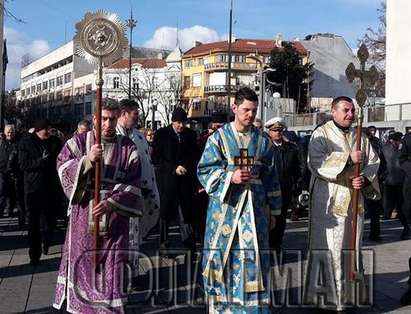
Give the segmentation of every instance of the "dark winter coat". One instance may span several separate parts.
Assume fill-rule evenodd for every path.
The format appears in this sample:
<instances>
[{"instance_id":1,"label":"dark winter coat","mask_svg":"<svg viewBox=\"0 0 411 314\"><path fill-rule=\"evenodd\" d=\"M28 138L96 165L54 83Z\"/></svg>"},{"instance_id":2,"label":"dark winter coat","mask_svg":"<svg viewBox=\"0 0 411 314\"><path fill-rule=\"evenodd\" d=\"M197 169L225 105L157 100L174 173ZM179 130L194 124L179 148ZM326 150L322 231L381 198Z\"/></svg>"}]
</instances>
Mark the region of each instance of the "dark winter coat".
<instances>
[{"instance_id":1,"label":"dark winter coat","mask_svg":"<svg viewBox=\"0 0 411 314\"><path fill-rule=\"evenodd\" d=\"M159 191L161 208L160 212L163 219L172 219L177 217L178 210L178 206L181 206L184 217L189 223L195 215L195 210L192 203L193 197L196 190L196 176L197 142L196 133L192 130L186 127L180 134L180 141L171 124L170 126L159 129L154 135L152 156L152 160L156 170L157 183ZM187 169L187 174L183 176L178 176L175 171L179 164Z\"/></svg>"}]
</instances>

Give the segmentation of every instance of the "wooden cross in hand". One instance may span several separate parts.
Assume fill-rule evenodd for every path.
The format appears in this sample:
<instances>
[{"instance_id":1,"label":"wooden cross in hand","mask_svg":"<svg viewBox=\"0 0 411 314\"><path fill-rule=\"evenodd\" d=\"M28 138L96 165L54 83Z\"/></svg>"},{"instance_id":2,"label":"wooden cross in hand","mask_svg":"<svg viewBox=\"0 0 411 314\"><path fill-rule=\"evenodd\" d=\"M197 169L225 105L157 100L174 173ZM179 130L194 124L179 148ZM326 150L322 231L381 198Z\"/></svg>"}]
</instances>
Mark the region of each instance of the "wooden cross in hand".
<instances>
[{"instance_id":1,"label":"wooden cross in hand","mask_svg":"<svg viewBox=\"0 0 411 314\"><path fill-rule=\"evenodd\" d=\"M249 171L251 166L255 165L254 164L254 158L253 156L249 156L248 151L249 150L245 148L241 148L240 151L240 156L235 156L234 159L234 163L235 165L240 167L240 169L248 170Z\"/></svg>"}]
</instances>

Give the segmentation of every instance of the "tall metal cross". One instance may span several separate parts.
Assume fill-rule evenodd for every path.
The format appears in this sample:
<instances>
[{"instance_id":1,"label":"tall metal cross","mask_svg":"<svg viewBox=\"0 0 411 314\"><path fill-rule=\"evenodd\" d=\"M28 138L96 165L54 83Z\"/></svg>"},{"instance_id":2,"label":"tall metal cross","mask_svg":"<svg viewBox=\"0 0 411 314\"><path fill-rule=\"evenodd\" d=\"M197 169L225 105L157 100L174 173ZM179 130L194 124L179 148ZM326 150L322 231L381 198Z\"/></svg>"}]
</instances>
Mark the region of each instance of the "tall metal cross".
<instances>
[{"instance_id":1,"label":"tall metal cross","mask_svg":"<svg viewBox=\"0 0 411 314\"><path fill-rule=\"evenodd\" d=\"M245 148L241 148L240 151L240 156L235 156L234 159L234 163L235 165L240 167L240 169L245 169L249 170L249 166L250 167L254 165L254 158L253 156L249 156L248 151L249 150Z\"/></svg>"},{"instance_id":2,"label":"tall metal cross","mask_svg":"<svg viewBox=\"0 0 411 314\"><path fill-rule=\"evenodd\" d=\"M356 98L357 102L361 109L362 109L367 99L367 94L365 90L366 86L373 86L378 78L378 72L375 66L373 66L368 70L365 69L366 63L369 57L369 53L367 47L363 43L357 52L357 56L360 62L360 69L356 69L354 64L350 63L347 67L345 72L348 82L352 83L356 77L360 79L360 87L356 94L355 98Z\"/></svg>"}]
</instances>

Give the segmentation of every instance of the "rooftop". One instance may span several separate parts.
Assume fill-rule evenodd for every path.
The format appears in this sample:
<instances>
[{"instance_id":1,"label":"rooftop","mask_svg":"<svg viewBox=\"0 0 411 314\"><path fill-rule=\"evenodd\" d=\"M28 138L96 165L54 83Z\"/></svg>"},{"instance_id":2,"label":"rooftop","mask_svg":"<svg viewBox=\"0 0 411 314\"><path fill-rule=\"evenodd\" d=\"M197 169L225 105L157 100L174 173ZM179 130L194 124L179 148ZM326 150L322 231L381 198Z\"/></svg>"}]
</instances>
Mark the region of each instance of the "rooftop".
<instances>
[{"instance_id":1,"label":"rooftop","mask_svg":"<svg viewBox=\"0 0 411 314\"><path fill-rule=\"evenodd\" d=\"M275 48L282 48L277 45L275 40L251 39L237 39L232 42L232 52L234 52L268 54ZM197 55L202 55L207 54L211 52L227 52L229 47L228 41L218 41L220 42L207 43L203 44L197 42L197 45L184 53L183 57L189 57ZM297 41L292 42L292 44L301 55L306 55L307 51L301 43Z\"/></svg>"}]
</instances>

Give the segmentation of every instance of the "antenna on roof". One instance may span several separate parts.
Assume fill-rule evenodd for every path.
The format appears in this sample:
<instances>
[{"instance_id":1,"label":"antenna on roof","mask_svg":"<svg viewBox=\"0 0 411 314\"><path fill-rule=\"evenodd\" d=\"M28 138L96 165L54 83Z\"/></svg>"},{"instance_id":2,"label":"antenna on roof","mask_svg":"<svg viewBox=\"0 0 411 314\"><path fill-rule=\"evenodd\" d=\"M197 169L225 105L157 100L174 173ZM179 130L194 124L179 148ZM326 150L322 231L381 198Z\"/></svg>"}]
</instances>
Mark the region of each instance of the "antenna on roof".
<instances>
[{"instance_id":1,"label":"antenna on roof","mask_svg":"<svg viewBox=\"0 0 411 314\"><path fill-rule=\"evenodd\" d=\"M177 19L176 32L176 47L180 47L179 32L179 20L177 15Z\"/></svg>"}]
</instances>

